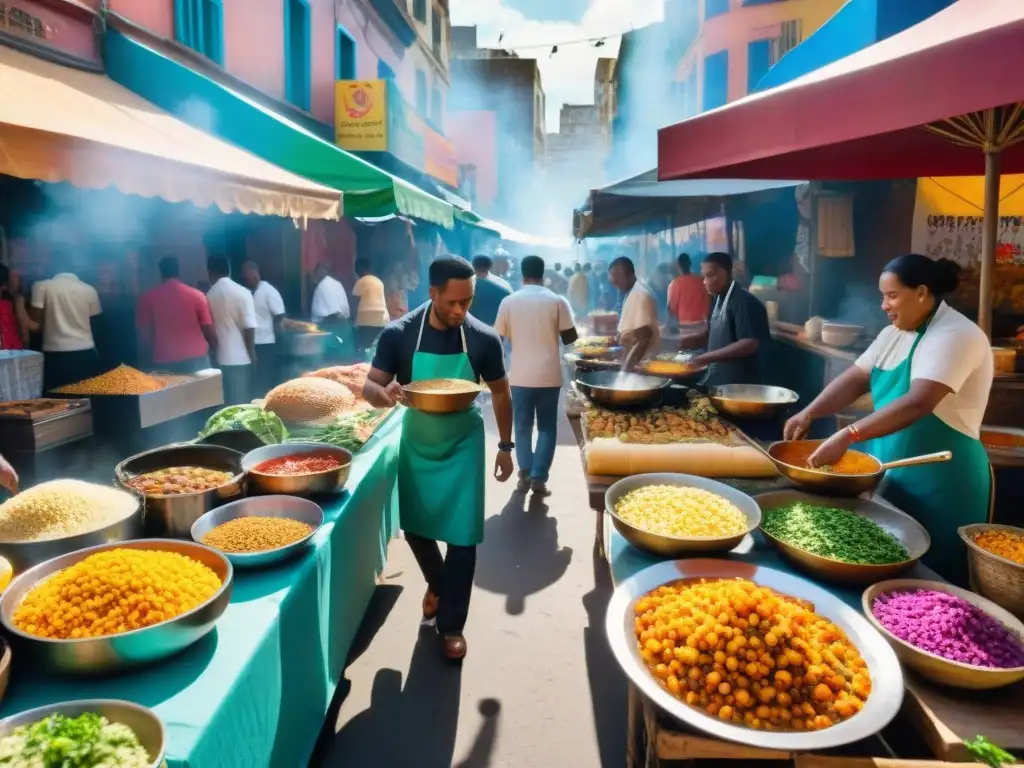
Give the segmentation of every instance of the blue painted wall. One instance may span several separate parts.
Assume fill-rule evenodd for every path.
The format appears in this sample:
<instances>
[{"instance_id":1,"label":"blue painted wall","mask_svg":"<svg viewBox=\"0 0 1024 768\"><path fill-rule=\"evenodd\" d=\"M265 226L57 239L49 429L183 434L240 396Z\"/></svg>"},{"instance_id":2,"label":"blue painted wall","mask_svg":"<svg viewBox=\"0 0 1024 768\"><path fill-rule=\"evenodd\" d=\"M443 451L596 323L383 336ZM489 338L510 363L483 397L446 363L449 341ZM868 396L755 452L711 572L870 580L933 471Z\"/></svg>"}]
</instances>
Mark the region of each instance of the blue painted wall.
<instances>
[{"instance_id":1,"label":"blue painted wall","mask_svg":"<svg viewBox=\"0 0 1024 768\"><path fill-rule=\"evenodd\" d=\"M756 90L765 90L785 83L907 29L952 4L956 0L849 0L840 10L810 37L787 54L761 78Z\"/></svg>"}]
</instances>

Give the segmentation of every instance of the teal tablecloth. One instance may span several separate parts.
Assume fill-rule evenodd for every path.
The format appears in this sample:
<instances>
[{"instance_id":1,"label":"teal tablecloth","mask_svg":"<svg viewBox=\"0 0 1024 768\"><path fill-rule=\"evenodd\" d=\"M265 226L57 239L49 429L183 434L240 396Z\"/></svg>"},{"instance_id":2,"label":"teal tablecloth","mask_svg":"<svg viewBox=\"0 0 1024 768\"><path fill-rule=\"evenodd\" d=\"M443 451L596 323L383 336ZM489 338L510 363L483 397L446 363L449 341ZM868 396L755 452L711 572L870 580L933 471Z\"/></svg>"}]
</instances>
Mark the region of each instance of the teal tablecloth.
<instances>
[{"instance_id":1,"label":"teal tablecloth","mask_svg":"<svg viewBox=\"0 0 1024 768\"><path fill-rule=\"evenodd\" d=\"M85 698L114 698L130 700L153 708L167 726L169 768L300 768L307 764L386 557L387 543L397 528L397 453L402 421L394 415L354 459L347 493L323 504L327 520L315 540L314 550L295 563L264 572L236 572L232 601L213 632L195 646L172 659L132 673L101 680L42 678L14 659L15 672L0 712L4 716L48 703Z\"/></svg>"}]
</instances>

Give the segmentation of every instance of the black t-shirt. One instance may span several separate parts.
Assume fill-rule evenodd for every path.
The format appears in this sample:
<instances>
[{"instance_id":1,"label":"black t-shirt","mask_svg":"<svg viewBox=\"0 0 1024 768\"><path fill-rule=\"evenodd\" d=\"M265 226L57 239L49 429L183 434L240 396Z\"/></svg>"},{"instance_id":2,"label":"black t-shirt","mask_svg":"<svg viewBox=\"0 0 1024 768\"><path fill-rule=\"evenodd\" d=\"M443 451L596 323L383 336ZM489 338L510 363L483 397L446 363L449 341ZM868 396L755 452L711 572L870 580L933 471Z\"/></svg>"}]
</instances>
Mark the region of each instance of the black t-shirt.
<instances>
[{"instance_id":1,"label":"black t-shirt","mask_svg":"<svg viewBox=\"0 0 1024 768\"><path fill-rule=\"evenodd\" d=\"M427 303L388 325L381 333L372 365L377 369L395 376L401 385L411 383L413 355L416 351L421 322L431 306ZM468 314L464 326L467 352L473 369L477 376L487 382L497 381L505 377L504 351L499 335L490 327ZM423 324L423 334L418 351L439 355L450 355L463 353L460 328L439 331L431 326L428 317Z\"/></svg>"},{"instance_id":2,"label":"black t-shirt","mask_svg":"<svg viewBox=\"0 0 1024 768\"><path fill-rule=\"evenodd\" d=\"M738 383L756 384L761 383L761 359L766 350L764 346L771 338L766 308L756 296L736 284L726 305L723 332L717 335L712 326L709 348L718 349L740 340L752 338L762 343L759 352L753 356L723 361L714 364L706 383L720 385ZM708 318L712 322L715 302L711 301ZM718 298L719 305L726 300L724 295Z\"/></svg>"}]
</instances>

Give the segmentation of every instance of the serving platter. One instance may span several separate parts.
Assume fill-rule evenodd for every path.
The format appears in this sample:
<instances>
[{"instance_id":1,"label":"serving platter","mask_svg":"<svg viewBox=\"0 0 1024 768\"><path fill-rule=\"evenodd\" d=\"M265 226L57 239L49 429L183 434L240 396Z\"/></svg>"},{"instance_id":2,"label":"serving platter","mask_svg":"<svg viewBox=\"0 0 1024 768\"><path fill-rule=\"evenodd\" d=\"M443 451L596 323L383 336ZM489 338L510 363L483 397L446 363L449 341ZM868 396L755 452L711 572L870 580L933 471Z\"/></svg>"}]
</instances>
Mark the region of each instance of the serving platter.
<instances>
[{"instance_id":1,"label":"serving platter","mask_svg":"<svg viewBox=\"0 0 1024 768\"><path fill-rule=\"evenodd\" d=\"M618 585L610 600L606 617L606 631L613 653L623 670L644 696L673 717L702 732L721 739L762 748L789 751L821 750L849 744L874 735L888 724L900 710L905 688L902 670L895 652L877 630L858 612L827 591L801 578L773 569L743 562L712 559L688 559L658 563L645 569ZM810 601L818 614L829 619L845 632L865 660L872 682L872 691L861 711L847 720L821 731L767 732L727 723L678 700L659 684L648 670L637 649L633 606L638 599L659 586L676 580L695 578L744 578L784 594Z\"/></svg>"}]
</instances>

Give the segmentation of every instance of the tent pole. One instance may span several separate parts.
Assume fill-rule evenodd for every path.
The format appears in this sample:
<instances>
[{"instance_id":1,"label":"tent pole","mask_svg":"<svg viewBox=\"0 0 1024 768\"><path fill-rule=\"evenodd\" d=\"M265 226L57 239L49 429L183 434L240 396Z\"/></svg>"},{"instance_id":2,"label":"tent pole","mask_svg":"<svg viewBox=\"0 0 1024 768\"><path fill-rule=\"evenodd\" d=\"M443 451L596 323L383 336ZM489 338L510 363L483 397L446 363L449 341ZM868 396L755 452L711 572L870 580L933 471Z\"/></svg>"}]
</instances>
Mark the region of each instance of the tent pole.
<instances>
[{"instance_id":1,"label":"tent pole","mask_svg":"<svg viewBox=\"0 0 1024 768\"><path fill-rule=\"evenodd\" d=\"M984 211L979 297L978 325L991 339L992 333L993 291L996 261L996 249L998 233L1001 155L999 150L990 150L985 153Z\"/></svg>"}]
</instances>

